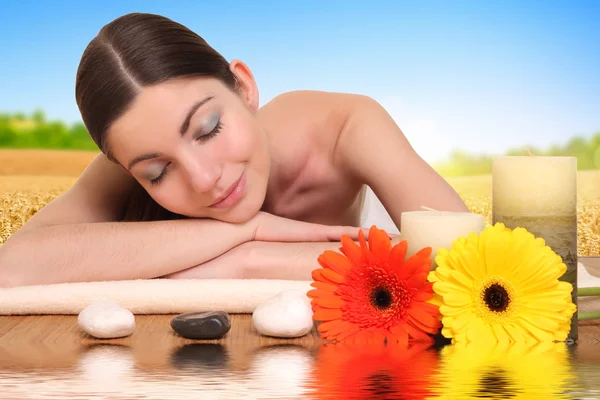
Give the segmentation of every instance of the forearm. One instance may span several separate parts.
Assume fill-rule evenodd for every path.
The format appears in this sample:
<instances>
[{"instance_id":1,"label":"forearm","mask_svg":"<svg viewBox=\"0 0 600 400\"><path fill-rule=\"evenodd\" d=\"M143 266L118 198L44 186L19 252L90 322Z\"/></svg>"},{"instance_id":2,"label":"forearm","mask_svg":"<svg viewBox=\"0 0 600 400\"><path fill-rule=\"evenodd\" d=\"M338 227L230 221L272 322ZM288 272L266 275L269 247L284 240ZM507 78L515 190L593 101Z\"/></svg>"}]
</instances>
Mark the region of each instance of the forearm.
<instances>
[{"instance_id":1,"label":"forearm","mask_svg":"<svg viewBox=\"0 0 600 400\"><path fill-rule=\"evenodd\" d=\"M312 271L320 267L317 261L318 256L326 250L339 250L340 242L302 242L294 243L251 241L242 244L228 251L224 254L206 263L166 276L166 278L177 279L267 279L310 280Z\"/></svg>"},{"instance_id":2,"label":"forearm","mask_svg":"<svg viewBox=\"0 0 600 400\"><path fill-rule=\"evenodd\" d=\"M248 279L257 278L297 280L312 280L311 272L320 267L317 260L320 254L327 250L337 251L342 245L338 242L312 242L290 243L252 242L242 245L248 247L247 252L247 260L244 266L243 277Z\"/></svg>"},{"instance_id":3,"label":"forearm","mask_svg":"<svg viewBox=\"0 0 600 400\"><path fill-rule=\"evenodd\" d=\"M326 250L338 251L341 246L340 242L295 242L290 243L280 242L248 241L203 264L165 276L165 278L176 279L274 279L297 280L312 280L312 271L320 267L317 260L319 255ZM402 240L400 235L390 235L392 247Z\"/></svg>"},{"instance_id":4,"label":"forearm","mask_svg":"<svg viewBox=\"0 0 600 400\"><path fill-rule=\"evenodd\" d=\"M68 282L114 280L154 278L202 264L251 239L254 229L248 224L230 224L213 220L185 219L181 220L143 222L110 222L49 226L11 237L0 249L0 273L3 277L3 286L15 286Z\"/></svg>"},{"instance_id":5,"label":"forearm","mask_svg":"<svg viewBox=\"0 0 600 400\"><path fill-rule=\"evenodd\" d=\"M261 278L295 280L312 280L312 271L321 267L318 261L318 257L327 250L338 252L341 247L341 242L308 242L292 243L260 242L255 241L242 244L239 248L244 250L245 261L241 264L243 269L242 274L243 278ZM392 247L402 240L400 235L389 235ZM355 239L356 244L360 243Z\"/></svg>"}]
</instances>

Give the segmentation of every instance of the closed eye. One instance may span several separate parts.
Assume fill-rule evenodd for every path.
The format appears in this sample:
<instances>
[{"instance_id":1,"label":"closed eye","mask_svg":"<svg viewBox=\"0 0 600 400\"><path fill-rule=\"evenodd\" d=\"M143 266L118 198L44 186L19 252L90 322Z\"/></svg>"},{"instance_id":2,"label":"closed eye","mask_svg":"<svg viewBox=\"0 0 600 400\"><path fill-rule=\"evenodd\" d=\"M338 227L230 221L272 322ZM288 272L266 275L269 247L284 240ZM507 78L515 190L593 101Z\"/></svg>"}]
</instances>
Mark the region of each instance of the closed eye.
<instances>
[{"instance_id":1,"label":"closed eye","mask_svg":"<svg viewBox=\"0 0 600 400\"><path fill-rule=\"evenodd\" d=\"M223 126L222 122L218 121L213 130L206 134L200 134L195 136L195 139L201 141L206 141L216 136L221 130ZM161 183L164 179L168 171L168 167L170 163L167 163L161 172L159 176L155 178L150 180L151 185L157 185Z\"/></svg>"},{"instance_id":2,"label":"closed eye","mask_svg":"<svg viewBox=\"0 0 600 400\"><path fill-rule=\"evenodd\" d=\"M202 130L197 134L196 133L195 138L196 140L205 141L214 137L221 131L222 127L223 126L221 121L219 120L218 120L215 125L213 129L208 133L203 133Z\"/></svg>"},{"instance_id":3,"label":"closed eye","mask_svg":"<svg viewBox=\"0 0 600 400\"><path fill-rule=\"evenodd\" d=\"M166 175L168 168L168 167L170 163L167 163L161 172L161 174L157 177L153 179L150 180L151 185L158 185L163 180Z\"/></svg>"}]
</instances>

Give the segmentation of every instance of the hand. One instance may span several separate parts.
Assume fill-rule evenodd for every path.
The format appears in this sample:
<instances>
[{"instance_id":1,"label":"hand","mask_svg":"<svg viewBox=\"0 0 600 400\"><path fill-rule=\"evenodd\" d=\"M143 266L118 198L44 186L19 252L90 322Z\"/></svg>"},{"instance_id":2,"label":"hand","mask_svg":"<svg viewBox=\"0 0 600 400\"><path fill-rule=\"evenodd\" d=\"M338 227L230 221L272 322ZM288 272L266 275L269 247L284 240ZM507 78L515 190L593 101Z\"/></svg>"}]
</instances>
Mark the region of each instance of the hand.
<instances>
[{"instance_id":1,"label":"hand","mask_svg":"<svg viewBox=\"0 0 600 400\"><path fill-rule=\"evenodd\" d=\"M251 221L254 225L254 235L253 240L262 241L295 242L315 242L340 241L343 235L347 235L353 240L358 240L358 233L362 228L349 226L333 226L304 222L276 216L272 214L264 212L259 212ZM368 229L362 229L366 239L368 236Z\"/></svg>"}]
</instances>

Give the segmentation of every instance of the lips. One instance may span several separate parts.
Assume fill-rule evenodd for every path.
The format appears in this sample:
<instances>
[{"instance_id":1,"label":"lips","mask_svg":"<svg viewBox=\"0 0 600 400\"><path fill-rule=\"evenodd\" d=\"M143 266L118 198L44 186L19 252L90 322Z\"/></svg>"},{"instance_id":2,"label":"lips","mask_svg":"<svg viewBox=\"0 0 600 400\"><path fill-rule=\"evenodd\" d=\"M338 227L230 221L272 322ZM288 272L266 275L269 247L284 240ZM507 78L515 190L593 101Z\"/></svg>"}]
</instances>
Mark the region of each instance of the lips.
<instances>
[{"instance_id":1,"label":"lips","mask_svg":"<svg viewBox=\"0 0 600 400\"><path fill-rule=\"evenodd\" d=\"M226 200L240 184L241 181L244 176L244 174L243 174L225 191L226 192L210 205L210 207L213 207L218 205Z\"/></svg>"}]
</instances>

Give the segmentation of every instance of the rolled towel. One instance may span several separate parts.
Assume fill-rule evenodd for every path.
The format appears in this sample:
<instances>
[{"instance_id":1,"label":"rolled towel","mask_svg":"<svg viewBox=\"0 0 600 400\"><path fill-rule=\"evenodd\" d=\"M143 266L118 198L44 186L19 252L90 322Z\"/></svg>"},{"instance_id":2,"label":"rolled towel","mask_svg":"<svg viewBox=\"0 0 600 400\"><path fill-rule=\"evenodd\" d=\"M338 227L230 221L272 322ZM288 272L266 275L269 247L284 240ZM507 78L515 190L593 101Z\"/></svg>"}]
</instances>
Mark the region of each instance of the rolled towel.
<instances>
[{"instance_id":1,"label":"rolled towel","mask_svg":"<svg viewBox=\"0 0 600 400\"><path fill-rule=\"evenodd\" d=\"M136 280L68 283L59 284L27 286L0 289L0 315L33 315L56 314L76 315L87 306L96 301L105 299L115 301L135 314L175 314L192 311L224 311L230 313L252 313L257 306L284 290L311 290L310 281L260 279L141 279Z\"/></svg>"}]
</instances>

